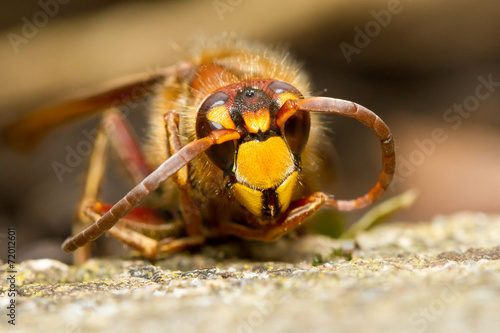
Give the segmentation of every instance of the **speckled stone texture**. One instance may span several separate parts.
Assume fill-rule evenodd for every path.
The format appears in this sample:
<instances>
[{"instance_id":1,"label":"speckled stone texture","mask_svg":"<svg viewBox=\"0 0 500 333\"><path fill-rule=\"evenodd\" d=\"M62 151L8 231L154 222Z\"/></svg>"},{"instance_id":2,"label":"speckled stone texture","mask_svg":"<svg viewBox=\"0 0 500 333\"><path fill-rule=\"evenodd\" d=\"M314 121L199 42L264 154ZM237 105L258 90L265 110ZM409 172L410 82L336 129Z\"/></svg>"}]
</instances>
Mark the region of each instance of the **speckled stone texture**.
<instances>
[{"instance_id":1,"label":"speckled stone texture","mask_svg":"<svg viewBox=\"0 0 500 333\"><path fill-rule=\"evenodd\" d=\"M6 294L6 273L2 275L1 314L0 331L33 332L301 332L498 332L500 328L500 216L471 213L462 213L451 216L436 217L433 221L424 223L398 223L379 226L358 236L355 241L337 241L315 235L280 240L274 243L238 242L208 246L195 253L181 253L153 263L131 257L114 259L92 259L79 269L50 259L24 262L17 267L16 327L9 325L5 314L9 299Z\"/></svg>"}]
</instances>

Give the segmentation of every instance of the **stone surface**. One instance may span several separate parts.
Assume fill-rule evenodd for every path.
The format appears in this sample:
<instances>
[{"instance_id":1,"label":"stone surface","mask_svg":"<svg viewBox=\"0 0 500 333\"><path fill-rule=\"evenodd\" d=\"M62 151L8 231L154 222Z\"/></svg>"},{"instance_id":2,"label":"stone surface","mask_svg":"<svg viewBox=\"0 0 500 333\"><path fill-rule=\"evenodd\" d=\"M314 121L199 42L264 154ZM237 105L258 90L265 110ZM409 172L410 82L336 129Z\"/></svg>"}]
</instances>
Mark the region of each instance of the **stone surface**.
<instances>
[{"instance_id":1,"label":"stone surface","mask_svg":"<svg viewBox=\"0 0 500 333\"><path fill-rule=\"evenodd\" d=\"M471 213L462 213L457 215L436 217L433 221L424 223L398 223L379 226L358 236L356 241L338 241L315 235L280 240L274 243L238 242L207 246L195 253L180 253L152 264L137 258L93 259L78 268L48 259L22 262L17 268L16 327L9 325L5 313L10 299L7 295L7 273L2 273L1 316L0 330L22 332L145 332L168 331L191 332L328 332L332 331L377 332L497 332L500 324L500 216Z\"/></svg>"}]
</instances>

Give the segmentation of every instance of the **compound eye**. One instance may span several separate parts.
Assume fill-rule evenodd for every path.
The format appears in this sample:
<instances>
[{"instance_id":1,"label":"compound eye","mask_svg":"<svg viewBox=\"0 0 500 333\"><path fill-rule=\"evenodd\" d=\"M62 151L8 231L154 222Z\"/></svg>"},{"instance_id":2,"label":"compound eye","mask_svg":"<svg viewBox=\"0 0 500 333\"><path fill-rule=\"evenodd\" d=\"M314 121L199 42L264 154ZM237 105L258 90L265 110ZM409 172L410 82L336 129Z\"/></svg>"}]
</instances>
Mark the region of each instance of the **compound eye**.
<instances>
[{"instance_id":1,"label":"compound eye","mask_svg":"<svg viewBox=\"0 0 500 333\"><path fill-rule=\"evenodd\" d=\"M212 131L227 128L235 128L229 113L225 105L230 97L225 93L220 91L213 94L206 99L198 110L196 122L196 132L197 138L203 138L209 135ZM209 148L206 152L207 155L216 166L225 171L230 172L234 162L235 144L231 141L219 145L215 145Z\"/></svg>"},{"instance_id":2,"label":"compound eye","mask_svg":"<svg viewBox=\"0 0 500 333\"><path fill-rule=\"evenodd\" d=\"M206 113L210 110L216 107L225 105L230 97L225 93L221 91L220 91L209 96L204 102L201 107L199 111L201 113Z\"/></svg>"},{"instance_id":3,"label":"compound eye","mask_svg":"<svg viewBox=\"0 0 500 333\"><path fill-rule=\"evenodd\" d=\"M309 112L299 110L287 120L284 126L284 130L285 138L291 150L295 155L299 155L303 152L308 140L310 129L310 116ZM277 100L280 107L289 99L299 99L303 97L301 93L293 86L283 81L274 81L269 85L269 89L276 94L275 99Z\"/></svg>"},{"instance_id":4,"label":"compound eye","mask_svg":"<svg viewBox=\"0 0 500 333\"><path fill-rule=\"evenodd\" d=\"M269 89L276 94L279 99L279 95L286 94L285 96L289 96L293 95L297 98L301 98L303 97L299 90L296 89L296 88L289 84L283 81L274 81L269 84Z\"/></svg>"},{"instance_id":5,"label":"compound eye","mask_svg":"<svg viewBox=\"0 0 500 333\"><path fill-rule=\"evenodd\" d=\"M310 116L309 112L299 110L287 120L284 126L285 137L288 144L292 152L296 155L300 155L303 151L307 143L309 135L310 129Z\"/></svg>"}]
</instances>

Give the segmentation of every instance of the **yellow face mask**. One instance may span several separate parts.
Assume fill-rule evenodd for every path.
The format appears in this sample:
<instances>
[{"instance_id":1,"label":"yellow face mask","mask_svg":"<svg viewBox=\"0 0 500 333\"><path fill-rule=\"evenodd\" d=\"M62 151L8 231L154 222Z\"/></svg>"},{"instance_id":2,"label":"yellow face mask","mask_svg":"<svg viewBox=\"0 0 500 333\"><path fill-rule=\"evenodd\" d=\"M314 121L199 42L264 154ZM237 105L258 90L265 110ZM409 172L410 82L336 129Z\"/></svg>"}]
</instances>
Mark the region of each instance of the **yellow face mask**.
<instances>
[{"instance_id":1,"label":"yellow face mask","mask_svg":"<svg viewBox=\"0 0 500 333\"><path fill-rule=\"evenodd\" d=\"M235 166L235 175L237 183L233 185L232 192L240 203L244 206L253 214L257 216L261 216L265 215L274 217L279 215L287 209L291 199L297 180L298 173L296 169L293 156L285 142L281 137L272 137L264 141L250 141L240 145L238 151Z\"/></svg>"},{"instance_id":2,"label":"yellow face mask","mask_svg":"<svg viewBox=\"0 0 500 333\"><path fill-rule=\"evenodd\" d=\"M241 133L241 138L234 142L227 142L209 149L206 153L213 163L228 175L230 192L250 213L261 218L278 217L288 209L296 186L300 168L300 156L308 138L310 126L310 118L309 113L299 111L282 126L277 125L276 116L281 107L287 100L298 100L302 96L295 88L285 82L268 79L245 82L226 87L214 93L204 101L197 116L197 136L201 137L216 129L232 129Z\"/></svg>"}]
</instances>

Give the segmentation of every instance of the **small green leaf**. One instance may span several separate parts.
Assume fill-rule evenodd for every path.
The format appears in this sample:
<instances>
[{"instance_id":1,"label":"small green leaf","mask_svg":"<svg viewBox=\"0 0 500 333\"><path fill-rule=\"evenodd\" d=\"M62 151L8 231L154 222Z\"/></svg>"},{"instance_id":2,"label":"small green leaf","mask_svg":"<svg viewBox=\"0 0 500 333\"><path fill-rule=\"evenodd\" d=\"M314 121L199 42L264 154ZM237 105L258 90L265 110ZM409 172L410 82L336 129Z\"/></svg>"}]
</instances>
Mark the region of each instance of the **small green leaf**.
<instances>
[{"instance_id":1,"label":"small green leaf","mask_svg":"<svg viewBox=\"0 0 500 333\"><path fill-rule=\"evenodd\" d=\"M367 230L380 223L396 212L404 208L411 206L415 201L418 195L416 190L410 189L402 194L389 199L381 203L370 210L357 222L355 223L338 238L343 239L352 239L359 233Z\"/></svg>"}]
</instances>

